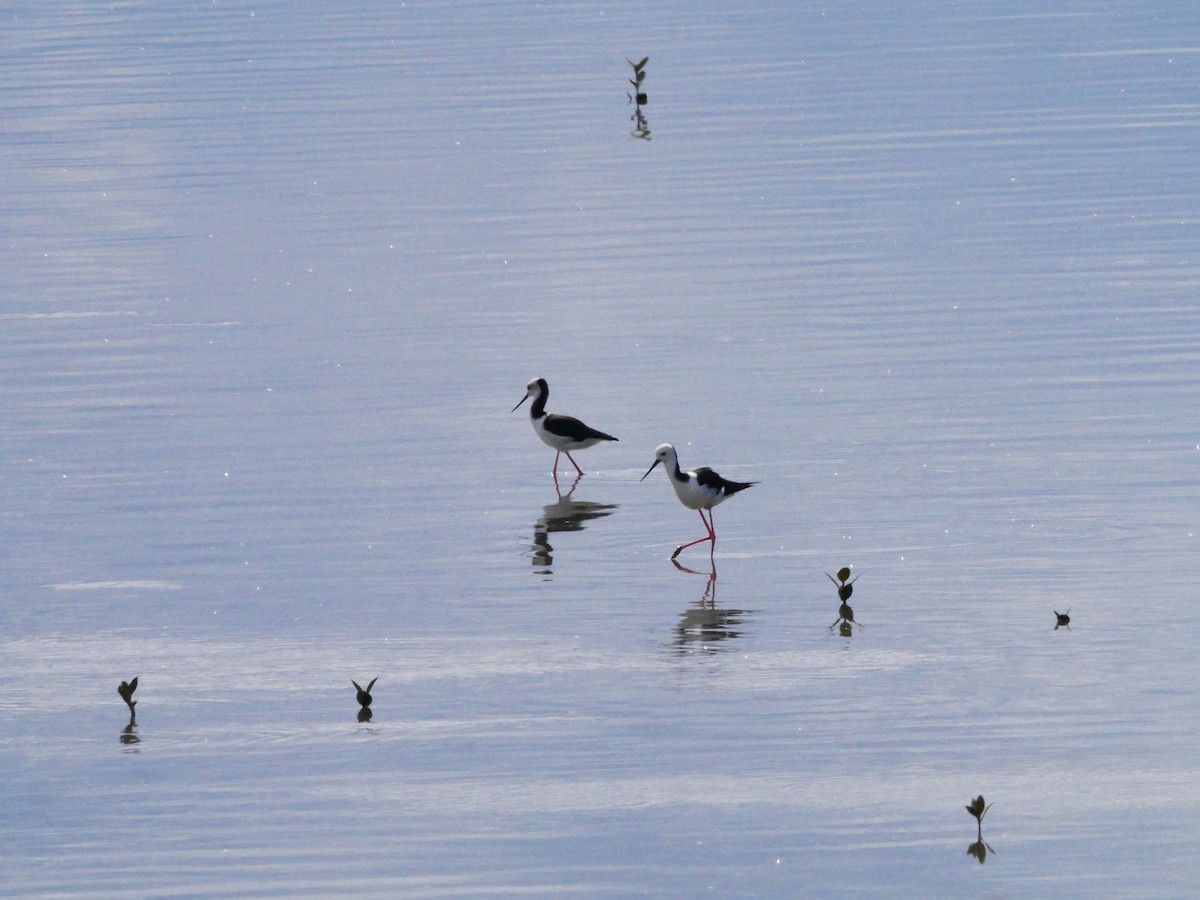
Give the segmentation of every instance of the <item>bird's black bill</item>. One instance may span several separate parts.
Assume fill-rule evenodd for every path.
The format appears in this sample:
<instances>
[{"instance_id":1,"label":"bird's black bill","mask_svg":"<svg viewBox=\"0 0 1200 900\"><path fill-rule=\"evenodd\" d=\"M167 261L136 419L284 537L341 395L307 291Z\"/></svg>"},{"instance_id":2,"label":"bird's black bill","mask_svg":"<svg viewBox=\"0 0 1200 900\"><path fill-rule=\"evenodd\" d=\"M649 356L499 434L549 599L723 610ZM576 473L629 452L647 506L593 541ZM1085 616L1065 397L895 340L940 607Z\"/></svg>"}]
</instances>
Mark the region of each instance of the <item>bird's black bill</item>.
<instances>
[{"instance_id":1,"label":"bird's black bill","mask_svg":"<svg viewBox=\"0 0 1200 900\"><path fill-rule=\"evenodd\" d=\"M514 411L520 407L528 398L529 400L529 394L528 394L520 400L513 409L509 412Z\"/></svg>"},{"instance_id":2,"label":"bird's black bill","mask_svg":"<svg viewBox=\"0 0 1200 900\"><path fill-rule=\"evenodd\" d=\"M642 477L639 481L644 481L645 477L647 477L650 473L662 460L656 460Z\"/></svg>"}]
</instances>

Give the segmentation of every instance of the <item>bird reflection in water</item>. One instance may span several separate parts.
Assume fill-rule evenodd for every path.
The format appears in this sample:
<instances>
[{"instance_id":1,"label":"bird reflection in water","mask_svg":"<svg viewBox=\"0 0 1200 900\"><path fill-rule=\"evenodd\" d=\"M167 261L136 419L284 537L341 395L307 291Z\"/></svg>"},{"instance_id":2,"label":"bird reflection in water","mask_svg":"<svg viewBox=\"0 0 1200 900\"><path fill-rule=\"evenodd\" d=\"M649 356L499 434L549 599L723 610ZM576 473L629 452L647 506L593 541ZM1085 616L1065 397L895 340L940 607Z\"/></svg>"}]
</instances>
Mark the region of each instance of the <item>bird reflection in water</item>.
<instances>
[{"instance_id":1,"label":"bird reflection in water","mask_svg":"<svg viewBox=\"0 0 1200 900\"><path fill-rule=\"evenodd\" d=\"M676 560L671 560L677 569L686 573L705 576L707 580L703 594L695 604L682 613L674 629L673 646L678 653L684 654L696 649L714 653L721 649L720 642L740 637L743 633L740 628L751 611L741 609L721 608L717 606L716 597L717 574L715 568L710 572L700 572L682 565Z\"/></svg>"},{"instance_id":2,"label":"bird reflection in water","mask_svg":"<svg viewBox=\"0 0 1200 900\"><path fill-rule=\"evenodd\" d=\"M571 499L582 478L577 476L566 493L562 493L557 477L553 479L558 500L543 507L543 515L535 522L531 558L537 574L551 575L553 571L553 547L548 539L551 534L583 531L587 521L611 515L620 506L616 504L607 504Z\"/></svg>"}]
</instances>

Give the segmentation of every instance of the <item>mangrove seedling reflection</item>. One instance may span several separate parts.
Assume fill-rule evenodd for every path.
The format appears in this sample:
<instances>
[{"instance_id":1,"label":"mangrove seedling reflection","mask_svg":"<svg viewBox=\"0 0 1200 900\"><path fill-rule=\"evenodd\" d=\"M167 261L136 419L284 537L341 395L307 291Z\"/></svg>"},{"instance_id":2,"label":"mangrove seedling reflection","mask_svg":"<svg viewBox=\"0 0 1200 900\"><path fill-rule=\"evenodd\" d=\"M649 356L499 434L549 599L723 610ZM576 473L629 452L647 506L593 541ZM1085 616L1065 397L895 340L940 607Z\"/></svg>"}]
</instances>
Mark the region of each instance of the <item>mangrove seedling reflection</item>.
<instances>
[{"instance_id":1,"label":"mangrove seedling reflection","mask_svg":"<svg viewBox=\"0 0 1200 900\"><path fill-rule=\"evenodd\" d=\"M843 634L848 636L851 631L854 624L859 624L855 622L853 610L848 603L842 602L839 607L838 619L829 626L831 630L835 627L841 626L841 630Z\"/></svg>"},{"instance_id":2,"label":"mangrove seedling reflection","mask_svg":"<svg viewBox=\"0 0 1200 900\"><path fill-rule=\"evenodd\" d=\"M986 842L980 836L978 840L969 846L967 850L968 855L972 856L981 864L986 863L987 853L995 853L994 849Z\"/></svg>"},{"instance_id":3,"label":"mangrove seedling reflection","mask_svg":"<svg viewBox=\"0 0 1200 900\"><path fill-rule=\"evenodd\" d=\"M1057 630L1061 627L1065 627L1070 631L1070 606L1065 613L1060 613L1055 611L1056 620L1055 630Z\"/></svg>"},{"instance_id":4,"label":"mangrove seedling reflection","mask_svg":"<svg viewBox=\"0 0 1200 900\"><path fill-rule=\"evenodd\" d=\"M646 93L642 91L642 84L646 74L644 68L649 58L648 56L635 63L626 57L627 62L633 70L633 77L628 81L633 87L633 93L627 92L628 102L635 104L635 109L630 119L635 125L635 129L631 132L631 136L645 140L650 140L650 130L645 116L641 107L649 101Z\"/></svg>"},{"instance_id":5,"label":"mangrove seedling reflection","mask_svg":"<svg viewBox=\"0 0 1200 900\"><path fill-rule=\"evenodd\" d=\"M360 709L357 715L357 720L361 723L370 721L373 714L370 706L372 702L373 698L370 692L379 677L375 676L369 683L366 689L362 688L357 682L352 679L352 683L357 690L356 699L360 705Z\"/></svg>"},{"instance_id":6,"label":"mangrove seedling reflection","mask_svg":"<svg viewBox=\"0 0 1200 900\"><path fill-rule=\"evenodd\" d=\"M129 721L122 731L120 738L120 742L125 745L134 745L140 742L140 738L137 734L137 729L136 714L132 709Z\"/></svg>"},{"instance_id":7,"label":"mangrove seedling reflection","mask_svg":"<svg viewBox=\"0 0 1200 900\"><path fill-rule=\"evenodd\" d=\"M122 681L118 687L118 692L127 705L132 715L137 702L131 698L138 687L138 677L135 677L129 682Z\"/></svg>"},{"instance_id":8,"label":"mangrove seedling reflection","mask_svg":"<svg viewBox=\"0 0 1200 900\"><path fill-rule=\"evenodd\" d=\"M137 701L132 698L138 684L138 677L134 677L129 682L123 681L118 686L118 692L130 711L130 717L129 721L123 730L120 739L122 744L130 745L138 743L140 739L136 733L137 726L135 709Z\"/></svg>"},{"instance_id":9,"label":"mangrove seedling reflection","mask_svg":"<svg viewBox=\"0 0 1200 900\"><path fill-rule=\"evenodd\" d=\"M965 807L968 812L977 819L977 840L969 846L967 852L981 864L985 863L987 854L996 852L982 839L982 821L991 804L986 804L983 795L979 795Z\"/></svg>"},{"instance_id":10,"label":"mangrove seedling reflection","mask_svg":"<svg viewBox=\"0 0 1200 900\"><path fill-rule=\"evenodd\" d=\"M838 570L836 578L826 572L826 576L837 586L840 603L837 620L831 624L830 629L840 626L840 635L845 636L851 636L853 625L858 624L854 618L854 612L848 602L853 593L853 584L858 578L850 579L851 571L850 567L844 567Z\"/></svg>"}]
</instances>

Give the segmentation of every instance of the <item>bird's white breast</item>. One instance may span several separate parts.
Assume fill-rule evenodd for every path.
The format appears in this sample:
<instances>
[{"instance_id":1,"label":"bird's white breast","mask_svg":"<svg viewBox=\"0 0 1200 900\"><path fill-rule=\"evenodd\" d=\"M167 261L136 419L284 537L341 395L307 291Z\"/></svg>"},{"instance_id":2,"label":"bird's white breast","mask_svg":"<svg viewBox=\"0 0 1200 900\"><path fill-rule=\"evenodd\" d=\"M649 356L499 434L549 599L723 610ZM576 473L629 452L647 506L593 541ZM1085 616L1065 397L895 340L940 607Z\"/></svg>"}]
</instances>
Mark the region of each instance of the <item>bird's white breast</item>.
<instances>
[{"instance_id":1,"label":"bird's white breast","mask_svg":"<svg viewBox=\"0 0 1200 900\"><path fill-rule=\"evenodd\" d=\"M691 509L711 508L725 498L718 490L707 488L699 484L694 474L689 472L687 480L681 481L671 476L670 480L678 498L683 505Z\"/></svg>"}]
</instances>

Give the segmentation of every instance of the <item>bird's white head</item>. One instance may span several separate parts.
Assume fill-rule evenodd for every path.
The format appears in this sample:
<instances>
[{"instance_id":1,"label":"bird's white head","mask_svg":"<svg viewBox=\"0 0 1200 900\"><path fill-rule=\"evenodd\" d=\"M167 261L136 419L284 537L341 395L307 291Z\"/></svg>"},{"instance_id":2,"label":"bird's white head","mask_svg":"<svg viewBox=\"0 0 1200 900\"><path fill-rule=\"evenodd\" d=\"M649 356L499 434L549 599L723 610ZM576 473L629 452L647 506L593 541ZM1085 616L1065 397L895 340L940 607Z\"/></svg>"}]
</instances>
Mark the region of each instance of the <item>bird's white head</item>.
<instances>
[{"instance_id":1,"label":"bird's white head","mask_svg":"<svg viewBox=\"0 0 1200 900\"><path fill-rule=\"evenodd\" d=\"M530 381L527 385L527 390L525 396L514 406L512 411L514 411L522 405L527 399L543 394L548 393L548 384L544 378L537 378Z\"/></svg>"},{"instance_id":2,"label":"bird's white head","mask_svg":"<svg viewBox=\"0 0 1200 900\"><path fill-rule=\"evenodd\" d=\"M669 470L674 468L677 464L677 456L675 448L671 444L665 443L658 446L655 451L655 461L642 477L640 480L644 480L656 466L661 463L665 465Z\"/></svg>"}]
</instances>

